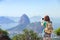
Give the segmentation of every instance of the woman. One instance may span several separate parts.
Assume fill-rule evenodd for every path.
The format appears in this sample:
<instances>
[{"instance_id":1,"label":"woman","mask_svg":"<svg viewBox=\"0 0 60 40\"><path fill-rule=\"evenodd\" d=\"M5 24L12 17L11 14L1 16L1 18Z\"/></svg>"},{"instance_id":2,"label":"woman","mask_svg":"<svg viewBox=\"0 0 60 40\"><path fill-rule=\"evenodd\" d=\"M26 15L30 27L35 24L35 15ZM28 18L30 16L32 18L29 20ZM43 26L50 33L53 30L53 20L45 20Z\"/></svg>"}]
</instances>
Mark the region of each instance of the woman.
<instances>
[{"instance_id":1,"label":"woman","mask_svg":"<svg viewBox=\"0 0 60 40\"><path fill-rule=\"evenodd\" d=\"M52 26L52 22L50 20L49 16L47 14L44 18L44 21L42 25L45 27L44 30L44 35L43 40L48 40L46 39L51 40L51 33L53 33L49 30L53 30ZM48 24L48 25L47 26L47 24ZM48 28L49 28L49 29L48 30ZM49 31L50 31L50 32L49 33Z\"/></svg>"}]
</instances>

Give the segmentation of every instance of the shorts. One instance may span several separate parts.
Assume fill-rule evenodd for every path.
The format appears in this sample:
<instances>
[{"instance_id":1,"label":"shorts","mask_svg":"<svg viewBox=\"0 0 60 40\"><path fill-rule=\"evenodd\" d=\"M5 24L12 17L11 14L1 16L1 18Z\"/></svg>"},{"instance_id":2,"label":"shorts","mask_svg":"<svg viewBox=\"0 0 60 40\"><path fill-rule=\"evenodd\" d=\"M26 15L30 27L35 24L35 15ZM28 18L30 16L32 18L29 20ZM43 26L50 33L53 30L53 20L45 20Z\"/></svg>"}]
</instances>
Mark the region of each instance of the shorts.
<instances>
[{"instance_id":1,"label":"shorts","mask_svg":"<svg viewBox=\"0 0 60 40\"><path fill-rule=\"evenodd\" d=\"M45 32L44 37L51 37L51 34L46 33Z\"/></svg>"}]
</instances>

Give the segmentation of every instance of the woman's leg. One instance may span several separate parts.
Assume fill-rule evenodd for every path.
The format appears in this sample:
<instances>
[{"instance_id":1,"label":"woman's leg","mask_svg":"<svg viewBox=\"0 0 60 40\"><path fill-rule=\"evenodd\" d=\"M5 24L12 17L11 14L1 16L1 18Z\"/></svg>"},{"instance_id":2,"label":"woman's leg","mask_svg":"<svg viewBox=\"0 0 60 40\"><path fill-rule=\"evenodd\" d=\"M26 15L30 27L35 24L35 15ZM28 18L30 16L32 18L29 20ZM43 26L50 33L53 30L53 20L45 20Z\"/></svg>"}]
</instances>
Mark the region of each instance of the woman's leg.
<instances>
[{"instance_id":1,"label":"woman's leg","mask_svg":"<svg viewBox=\"0 0 60 40\"><path fill-rule=\"evenodd\" d=\"M46 34L44 34L43 40L46 40Z\"/></svg>"},{"instance_id":2,"label":"woman's leg","mask_svg":"<svg viewBox=\"0 0 60 40\"><path fill-rule=\"evenodd\" d=\"M43 40L51 40L51 34L45 34Z\"/></svg>"},{"instance_id":3,"label":"woman's leg","mask_svg":"<svg viewBox=\"0 0 60 40\"><path fill-rule=\"evenodd\" d=\"M49 40L51 40L51 34L49 34Z\"/></svg>"},{"instance_id":4,"label":"woman's leg","mask_svg":"<svg viewBox=\"0 0 60 40\"><path fill-rule=\"evenodd\" d=\"M45 36L43 39L44 40L46 40Z\"/></svg>"},{"instance_id":5,"label":"woman's leg","mask_svg":"<svg viewBox=\"0 0 60 40\"><path fill-rule=\"evenodd\" d=\"M51 37L48 37L49 40L51 40Z\"/></svg>"}]
</instances>

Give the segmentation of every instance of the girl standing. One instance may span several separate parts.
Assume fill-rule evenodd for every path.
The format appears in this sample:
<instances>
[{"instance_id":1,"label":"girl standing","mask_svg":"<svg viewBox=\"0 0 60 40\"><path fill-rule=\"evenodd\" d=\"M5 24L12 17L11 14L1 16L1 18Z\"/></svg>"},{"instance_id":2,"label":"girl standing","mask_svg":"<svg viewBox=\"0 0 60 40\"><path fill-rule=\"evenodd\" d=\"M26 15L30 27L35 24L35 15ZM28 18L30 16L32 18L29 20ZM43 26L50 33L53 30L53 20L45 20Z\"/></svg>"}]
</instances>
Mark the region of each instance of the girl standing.
<instances>
[{"instance_id":1,"label":"girl standing","mask_svg":"<svg viewBox=\"0 0 60 40\"><path fill-rule=\"evenodd\" d=\"M44 27L44 35L43 40L51 40L51 34L53 30L52 26L52 22L50 20L49 16L47 14L44 18L44 22L42 24Z\"/></svg>"}]
</instances>

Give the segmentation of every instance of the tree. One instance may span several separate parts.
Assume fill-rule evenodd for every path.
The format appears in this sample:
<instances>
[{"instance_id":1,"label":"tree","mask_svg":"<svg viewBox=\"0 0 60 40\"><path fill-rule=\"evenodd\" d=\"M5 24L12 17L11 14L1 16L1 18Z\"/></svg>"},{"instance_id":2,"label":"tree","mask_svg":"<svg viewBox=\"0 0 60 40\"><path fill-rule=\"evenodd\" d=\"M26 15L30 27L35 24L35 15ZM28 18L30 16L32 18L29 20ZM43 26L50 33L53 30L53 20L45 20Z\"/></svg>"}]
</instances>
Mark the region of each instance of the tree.
<instances>
[{"instance_id":1,"label":"tree","mask_svg":"<svg viewBox=\"0 0 60 40\"><path fill-rule=\"evenodd\" d=\"M0 29L0 40L11 40L8 35L8 32L4 30Z\"/></svg>"},{"instance_id":2,"label":"tree","mask_svg":"<svg viewBox=\"0 0 60 40\"><path fill-rule=\"evenodd\" d=\"M22 34L19 34L13 37L13 40L41 40L41 37L38 36L38 34L31 30L24 29Z\"/></svg>"},{"instance_id":3,"label":"tree","mask_svg":"<svg viewBox=\"0 0 60 40\"><path fill-rule=\"evenodd\" d=\"M0 29L0 35L8 36L8 32L5 30Z\"/></svg>"},{"instance_id":4,"label":"tree","mask_svg":"<svg viewBox=\"0 0 60 40\"><path fill-rule=\"evenodd\" d=\"M60 28L58 28L53 32L58 36L60 36Z\"/></svg>"}]
</instances>

